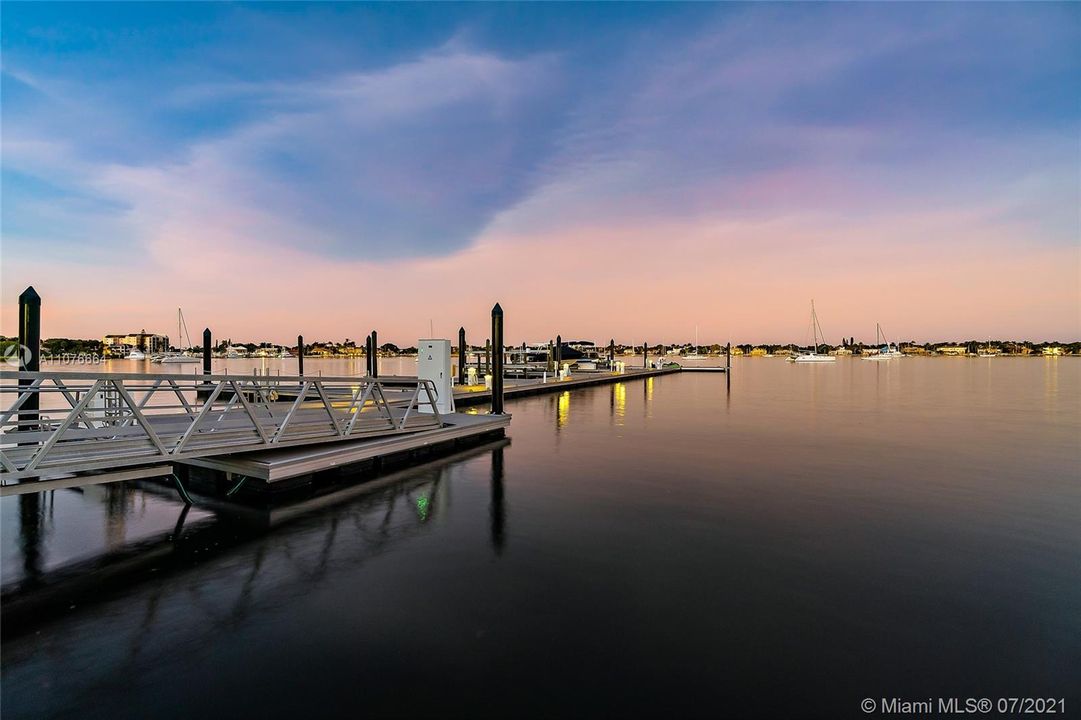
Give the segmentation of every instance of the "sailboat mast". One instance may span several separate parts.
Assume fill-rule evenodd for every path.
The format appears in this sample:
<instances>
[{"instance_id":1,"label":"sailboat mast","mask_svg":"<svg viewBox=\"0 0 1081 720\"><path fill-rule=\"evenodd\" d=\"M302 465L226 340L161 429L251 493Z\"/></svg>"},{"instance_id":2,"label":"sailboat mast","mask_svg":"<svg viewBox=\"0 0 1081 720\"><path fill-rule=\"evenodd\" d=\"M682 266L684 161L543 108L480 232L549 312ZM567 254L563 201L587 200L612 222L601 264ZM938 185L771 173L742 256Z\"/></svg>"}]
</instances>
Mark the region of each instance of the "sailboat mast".
<instances>
[{"instance_id":1,"label":"sailboat mast","mask_svg":"<svg viewBox=\"0 0 1081 720\"><path fill-rule=\"evenodd\" d=\"M817 334L817 320L813 298L811 301L811 315L813 339L814 345L813 354L817 354L818 347Z\"/></svg>"}]
</instances>

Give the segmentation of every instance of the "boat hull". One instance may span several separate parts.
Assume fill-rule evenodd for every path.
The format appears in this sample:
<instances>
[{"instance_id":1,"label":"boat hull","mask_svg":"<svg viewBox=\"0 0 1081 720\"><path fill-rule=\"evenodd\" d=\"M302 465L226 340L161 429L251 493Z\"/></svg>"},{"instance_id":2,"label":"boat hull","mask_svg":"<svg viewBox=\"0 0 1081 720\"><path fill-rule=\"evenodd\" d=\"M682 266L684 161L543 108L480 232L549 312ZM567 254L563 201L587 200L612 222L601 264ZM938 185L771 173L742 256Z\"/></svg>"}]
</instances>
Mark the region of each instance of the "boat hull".
<instances>
[{"instance_id":1,"label":"boat hull","mask_svg":"<svg viewBox=\"0 0 1081 720\"><path fill-rule=\"evenodd\" d=\"M833 363L837 360L834 356L816 355L798 355L800 356L789 357L787 360L788 362L804 364L813 363Z\"/></svg>"}]
</instances>

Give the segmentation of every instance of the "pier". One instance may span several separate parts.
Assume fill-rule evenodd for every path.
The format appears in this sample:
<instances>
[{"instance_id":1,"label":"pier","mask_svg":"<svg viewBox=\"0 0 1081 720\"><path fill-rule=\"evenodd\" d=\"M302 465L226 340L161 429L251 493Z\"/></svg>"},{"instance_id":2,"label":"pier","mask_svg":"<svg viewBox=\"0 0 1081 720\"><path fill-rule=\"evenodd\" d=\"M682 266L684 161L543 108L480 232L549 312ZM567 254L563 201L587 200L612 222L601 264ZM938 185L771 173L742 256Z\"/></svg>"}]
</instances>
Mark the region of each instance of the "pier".
<instances>
[{"instance_id":1,"label":"pier","mask_svg":"<svg viewBox=\"0 0 1081 720\"><path fill-rule=\"evenodd\" d=\"M464 327L458 330L456 373L452 373L449 341L430 340L428 348L443 348L435 365L430 355L416 377L379 377L376 359L378 333L373 329L366 339L368 362L365 376L327 377L306 375L301 355L296 376L211 374L209 327L203 333L202 375L140 373L41 371L40 366L41 299L31 286L20 297L20 344L25 349L17 371L0 371L0 496L135 480L171 477L185 502L192 502L183 482L209 476L230 484L229 496L249 481L264 488L293 486L321 472L346 466L428 456L433 451L504 436L512 417L503 411L505 399L654 377L686 371L730 372L730 354L724 367L682 367L658 357L652 366L647 342L638 369L614 358L614 341L609 342L607 360L591 359L580 370L563 361L561 335L548 345L546 362L529 362L524 343L520 365L506 363L506 354L516 352L504 344L504 312L498 303L492 308L491 338L485 342L484 364L467 367L468 349ZM490 405L488 414L457 412L455 406ZM485 384L465 385L467 376L474 382L483 368Z\"/></svg>"},{"instance_id":2,"label":"pier","mask_svg":"<svg viewBox=\"0 0 1081 720\"><path fill-rule=\"evenodd\" d=\"M571 375L564 379L551 378L544 382L538 379L530 381L520 381L505 385L503 391L504 398L517 398L548 393L559 392L577 388L616 383L678 373L686 368L674 367L652 369L628 369L621 373L600 371L583 371L576 375ZM456 406L468 406L491 402L491 390L478 386L474 388L457 389L454 394Z\"/></svg>"},{"instance_id":3,"label":"pier","mask_svg":"<svg viewBox=\"0 0 1081 720\"><path fill-rule=\"evenodd\" d=\"M26 489L20 484L30 481L41 491L58 482L70 487L81 477L102 483L101 473L139 466L155 466L218 455L410 435L444 428L444 419L436 405L432 382L416 378L334 378L242 376L189 376L122 373L5 372L0 373L0 394L5 398L0 425L0 491L10 495ZM278 390L292 388L292 398L284 400Z\"/></svg>"}]
</instances>

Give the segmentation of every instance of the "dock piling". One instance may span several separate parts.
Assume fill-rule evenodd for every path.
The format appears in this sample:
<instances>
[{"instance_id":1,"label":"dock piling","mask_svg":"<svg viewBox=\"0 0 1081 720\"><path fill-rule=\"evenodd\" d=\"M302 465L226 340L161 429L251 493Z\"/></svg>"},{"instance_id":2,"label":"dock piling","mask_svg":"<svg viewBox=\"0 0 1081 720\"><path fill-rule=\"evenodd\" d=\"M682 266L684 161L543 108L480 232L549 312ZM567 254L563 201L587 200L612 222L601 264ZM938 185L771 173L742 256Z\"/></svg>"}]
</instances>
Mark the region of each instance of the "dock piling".
<instances>
[{"instance_id":1,"label":"dock piling","mask_svg":"<svg viewBox=\"0 0 1081 720\"><path fill-rule=\"evenodd\" d=\"M302 335L298 335L297 339L298 361L298 376L304 376L304 344Z\"/></svg>"},{"instance_id":2,"label":"dock piling","mask_svg":"<svg viewBox=\"0 0 1081 720\"><path fill-rule=\"evenodd\" d=\"M370 337L371 337L371 345L372 349L371 358L371 377L376 378L378 377L378 338L376 330L372 330Z\"/></svg>"},{"instance_id":3,"label":"dock piling","mask_svg":"<svg viewBox=\"0 0 1081 720\"><path fill-rule=\"evenodd\" d=\"M36 372L40 371L40 363L41 331L40 327L41 311L41 298L33 287L29 285L19 297L19 327L18 370ZM20 430L37 430L39 398L37 393L31 393L18 413ZM22 388L31 386L34 381L27 379L20 379L17 384ZM23 425L22 421L28 421L28 425Z\"/></svg>"},{"instance_id":4,"label":"dock piling","mask_svg":"<svg viewBox=\"0 0 1081 720\"><path fill-rule=\"evenodd\" d=\"M213 344L212 333L209 328L204 328L202 335L202 375L208 376L212 374L212 348ZM199 387L196 392L197 399L204 400L208 397L211 391L210 385L210 381L206 379Z\"/></svg>"},{"instance_id":5,"label":"dock piling","mask_svg":"<svg viewBox=\"0 0 1081 720\"><path fill-rule=\"evenodd\" d=\"M202 336L202 371L204 375L210 375L212 371L212 331L208 328L204 328Z\"/></svg>"},{"instance_id":6,"label":"dock piling","mask_svg":"<svg viewBox=\"0 0 1081 720\"><path fill-rule=\"evenodd\" d=\"M492 308L492 342L493 358L491 400L490 414L503 415L503 357L504 347L503 343L504 323L504 312L498 303Z\"/></svg>"},{"instance_id":7,"label":"dock piling","mask_svg":"<svg viewBox=\"0 0 1081 720\"><path fill-rule=\"evenodd\" d=\"M466 369L466 337L464 327L460 327L458 334L458 350L459 354L458 369L458 385L465 385Z\"/></svg>"},{"instance_id":8,"label":"dock piling","mask_svg":"<svg viewBox=\"0 0 1081 720\"><path fill-rule=\"evenodd\" d=\"M729 341L726 345L726 359L725 372L726 386L730 391L731 379L731 344Z\"/></svg>"},{"instance_id":9,"label":"dock piling","mask_svg":"<svg viewBox=\"0 0 1081 720\"><path fill-rule=\"evenodd\" d=\"M648 370L648 342L643 341L643 368Z\"/></svg>"},{"instance_id":10,"label":"dock piling","mask_svg":"<svg viewBox=\"0 0 1081 720\"><path fill-rule=\"evenodd\" d=\"M491 340L486 338L485 345L485 374L491 374Z\"/></svg>"}]
</instances>

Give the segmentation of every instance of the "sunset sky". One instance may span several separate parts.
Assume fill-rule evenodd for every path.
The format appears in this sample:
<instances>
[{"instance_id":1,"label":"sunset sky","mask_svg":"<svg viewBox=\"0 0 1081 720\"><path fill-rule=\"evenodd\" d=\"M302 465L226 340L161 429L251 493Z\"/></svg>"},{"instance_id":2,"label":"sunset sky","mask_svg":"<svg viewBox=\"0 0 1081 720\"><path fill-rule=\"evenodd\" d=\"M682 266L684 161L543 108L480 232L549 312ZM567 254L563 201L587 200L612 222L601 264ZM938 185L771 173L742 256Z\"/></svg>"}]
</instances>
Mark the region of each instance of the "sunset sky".
<instances>
[{"instance_id":1,"label":"sunset sky","mask_svg":"<svg viewBox=\"0 0 1081 720\"><path fill-rule=\"evenodd\" d=\"M310 339L358 338L377 327L381 339L408 345L430 332L449 337L462 325L482 342L493 302L503 304L511 343L552 337L671 342L691 339L697 323L703 342L802 342L813 296L829 343L850 335L870 341L880 321L893 340L985 338L1081 339L1081 4L628 4L432 5L4 4L2 20L2 332L16 333L16 296L29 283L44 297L44 336L92 337L144 328L173 335L179 305L193 331L209 325L218 337L285 342L302 332Z\"/></svg>"}]
</instances>

